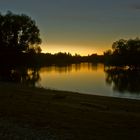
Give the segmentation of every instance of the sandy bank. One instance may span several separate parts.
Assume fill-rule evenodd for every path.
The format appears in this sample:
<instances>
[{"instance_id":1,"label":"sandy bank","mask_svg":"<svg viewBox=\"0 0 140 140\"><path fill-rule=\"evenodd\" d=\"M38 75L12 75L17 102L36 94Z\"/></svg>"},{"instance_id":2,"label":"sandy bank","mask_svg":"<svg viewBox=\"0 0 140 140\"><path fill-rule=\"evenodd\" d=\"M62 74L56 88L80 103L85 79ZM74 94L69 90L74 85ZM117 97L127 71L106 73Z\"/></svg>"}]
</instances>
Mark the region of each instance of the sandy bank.
<instances>
[{"instance_id":1,"label":"sandy bank","mask_svg":"<svg viewBox=\"0 0 140 140\"><path fill-rule=\"evenodd\" d=\"M115 140L122 139L140 139L140 101L134 100L112 98L110 97L103 97L66 92L59 91L47 90L36 88L29 88L24 86L18 85L5 84L1 83L0 86L0 139L29 139L41 139L68 140L86 140L111 139Z\"/></svg>"}]
</instances>

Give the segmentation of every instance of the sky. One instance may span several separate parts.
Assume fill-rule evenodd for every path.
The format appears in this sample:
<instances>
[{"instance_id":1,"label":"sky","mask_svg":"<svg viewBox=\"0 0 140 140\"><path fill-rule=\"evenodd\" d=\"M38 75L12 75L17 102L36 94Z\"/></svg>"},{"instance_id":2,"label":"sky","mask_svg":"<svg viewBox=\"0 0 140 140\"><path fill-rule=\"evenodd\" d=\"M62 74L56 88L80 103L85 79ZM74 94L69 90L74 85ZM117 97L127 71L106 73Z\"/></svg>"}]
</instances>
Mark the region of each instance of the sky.
<instances>
[{"instance_id":1,"label":"sky","mask_svg":"<svg viewBox=\"0 0 140 140\"><path fill-rule=\"evenodd\" d=\"M4 14L9 10L14 13L19 14L23 13L26 14L36 21L36 23L40 30L42 41L41 47L43 52L53 53L62 52L69 52L73 54L78 53L76 54L85 55L96 53L101 54L105 51L111 48L112 43L117 40L122 38L126 39L140 37L140 0L0 0L0 12Z\"/></svg>"}]
</instances>

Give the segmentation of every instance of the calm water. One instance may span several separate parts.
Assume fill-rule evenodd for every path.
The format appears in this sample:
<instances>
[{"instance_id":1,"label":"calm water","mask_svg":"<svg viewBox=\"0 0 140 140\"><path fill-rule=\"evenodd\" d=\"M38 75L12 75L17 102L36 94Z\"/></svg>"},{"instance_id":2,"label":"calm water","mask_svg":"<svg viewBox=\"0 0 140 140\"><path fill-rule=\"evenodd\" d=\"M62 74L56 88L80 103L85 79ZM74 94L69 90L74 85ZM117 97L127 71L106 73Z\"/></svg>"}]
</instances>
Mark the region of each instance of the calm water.
<instances>
[{"instance_id":1,"label":"calm water","mask_svg":"<svg viewBox=\"0 0 140 140\"><path fill-rule=\"evenodd\" d=\"M111 96L119 97L134 98L139 98L140 100L140 71L138 70L133 69L133 70L128 67L106 67L105 68L103 64L95 64L84 63L80 64L74 64L67 66L53 66L41 68L39 71L40 79L36 84L36 86L40 86L46 88L54 89L71 91L83 93L88 94L98 95Z\"/></svg>"},{"instance_id":2,"label":"calm water","mask_svg":"<svg viewBox=\"0 0 140 140\"><path fill-rule=\"evenodd\" d=\"M126 67L106 67L102 64L81 63L83 64L76 64L61 66L50 66L39 68L17 67L19 68L11 67L5 67L0 69L0 81L9 82L19 83L28 85L29 86L35 86L53 89L60 90L64 90L78 92L88 94L99 95L110 96L128 98L135 98L140 99L140 69Z\"/></svg>"}]
</instances>

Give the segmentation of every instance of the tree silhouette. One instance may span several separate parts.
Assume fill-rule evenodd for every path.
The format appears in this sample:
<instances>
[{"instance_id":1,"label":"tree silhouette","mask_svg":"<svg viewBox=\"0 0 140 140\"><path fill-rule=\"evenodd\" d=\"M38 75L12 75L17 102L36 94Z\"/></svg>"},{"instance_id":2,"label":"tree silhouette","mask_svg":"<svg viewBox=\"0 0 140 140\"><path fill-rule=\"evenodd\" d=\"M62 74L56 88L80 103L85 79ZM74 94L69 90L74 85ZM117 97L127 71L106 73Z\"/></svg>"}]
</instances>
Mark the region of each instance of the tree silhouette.
<instances>
[{"instance_id":1,"label":"tree silhouette","mask_svg":"<svg viewBox=\"0 0 140 140\"><path fill-rule=\"evenodd\" d=\"M121 39L113 43L111 52L110 50L109 50L104 53L104 56L106 60L110 63L117 64L125 64L138 65L140 64L139 59L140 61L140 39L138 38L134 38L136 39L131 39L127 40Z\"/></svg>"},{"instance_id":2,"label":"tree silhouette","mask_svg":"<svg viewBox=\"0 0 140 140\"><path fill-rule=\"evenodd\" d=\"M32 52L36 53L41 52L41 47L40 49L39 45L41 42L38 26L37 28L35 21L33 20L28 16L24 14L18 15L11 12L6 12L8 13L4 15L0 14L0 52L8 54L9 53L25 53Z\"/></svg>"},{"instance_id":3,"label":"tree silhouette","mask_svg":"<svg viewBox=\"0 0 140 140\"><path fill-rule=\"evenodd\" d=\"M112 46L113 52L113 54L126 55L133 55L140 54L140 39L138 38L134 39L131 39L127 40L121 39L118 41L114 42Z\"/></svg>"},{"instance_id":4,"label":"tree silhouette","mask_svg":"<svg viewBox=\"0 0 140 140\"><path fill-rule=\"evenodd\" d=\"M127 50L127 40L121 39L120 40L115 42L112 44L113 54L119 55L117 54L121 55L125 54Z\"/></svg>"}]
</instances>

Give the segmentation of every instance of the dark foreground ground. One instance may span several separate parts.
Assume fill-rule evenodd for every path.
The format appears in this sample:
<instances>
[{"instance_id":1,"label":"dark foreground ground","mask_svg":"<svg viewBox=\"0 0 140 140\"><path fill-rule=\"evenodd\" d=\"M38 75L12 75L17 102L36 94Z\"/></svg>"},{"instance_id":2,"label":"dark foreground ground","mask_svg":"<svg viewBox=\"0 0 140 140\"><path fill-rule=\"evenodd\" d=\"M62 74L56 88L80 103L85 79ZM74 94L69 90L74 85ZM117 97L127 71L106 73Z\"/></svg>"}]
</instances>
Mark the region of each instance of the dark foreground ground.
<instances>
[{"instance_id":1,"label":"dark foreground ground","mask_svg":"<svg viewBox=\"0 0 140 140\"><path fill-rule=\"evenodd\" d=\"M15 85L0 83L0 140L64 140L111 140L125 140L140 139L140 101L114 98L85 95L74 93L58 91L47 90L34 88L29 88L19 85Z\"/></svg>"}]
</instances>

